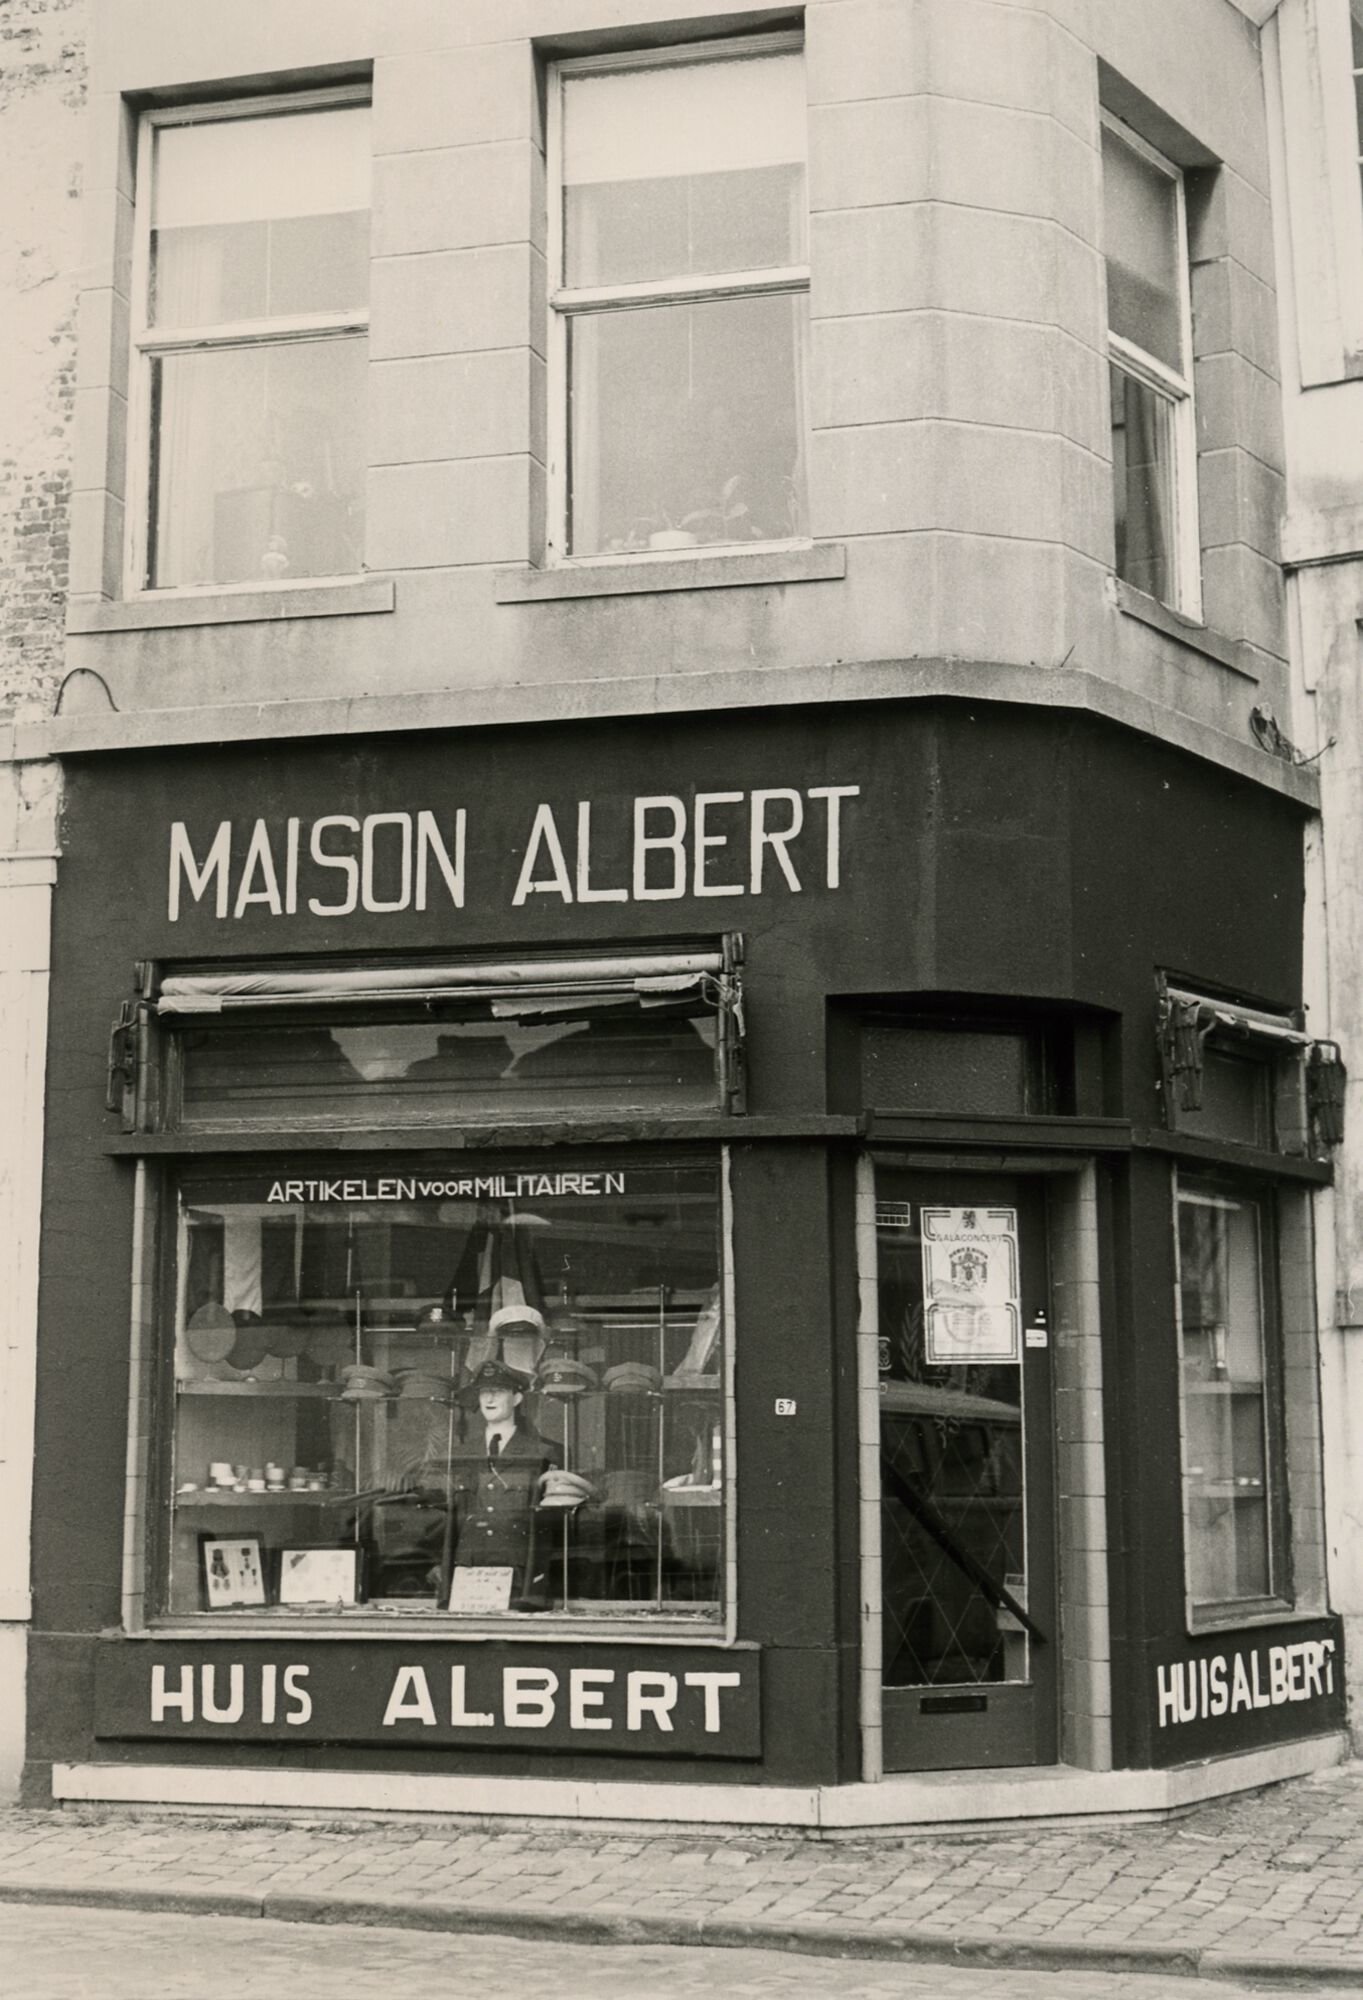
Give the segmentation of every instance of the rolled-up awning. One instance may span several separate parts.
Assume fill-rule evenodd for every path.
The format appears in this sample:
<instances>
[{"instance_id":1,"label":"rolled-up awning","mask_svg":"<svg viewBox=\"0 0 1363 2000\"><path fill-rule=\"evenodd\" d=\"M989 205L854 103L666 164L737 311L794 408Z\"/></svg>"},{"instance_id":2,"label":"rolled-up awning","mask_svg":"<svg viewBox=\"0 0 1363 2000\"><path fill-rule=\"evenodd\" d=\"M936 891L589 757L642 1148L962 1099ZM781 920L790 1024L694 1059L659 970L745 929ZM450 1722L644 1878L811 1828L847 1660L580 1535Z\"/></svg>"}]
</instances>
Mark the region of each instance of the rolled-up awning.
<instances>
[{"instance_id":1,"label":"rolled-up awning","mask_svg":"<svg viewBox=\"0 0 1363 2000\"><path fill-rule=\"evenodd\" d=\"M553 1004L586 997L658 1000L698 993L714 1002L720 996L706 985L724 978L724 959L719 951L663 955L519 961L335 970L286 971L262 970L173 975L164 979L155 1005L161 1015L214 1014L241 1008L377 1005L407 1002L446 1002L463 998L507 1001L536 995Z\"/></svg>"}]
</instances>

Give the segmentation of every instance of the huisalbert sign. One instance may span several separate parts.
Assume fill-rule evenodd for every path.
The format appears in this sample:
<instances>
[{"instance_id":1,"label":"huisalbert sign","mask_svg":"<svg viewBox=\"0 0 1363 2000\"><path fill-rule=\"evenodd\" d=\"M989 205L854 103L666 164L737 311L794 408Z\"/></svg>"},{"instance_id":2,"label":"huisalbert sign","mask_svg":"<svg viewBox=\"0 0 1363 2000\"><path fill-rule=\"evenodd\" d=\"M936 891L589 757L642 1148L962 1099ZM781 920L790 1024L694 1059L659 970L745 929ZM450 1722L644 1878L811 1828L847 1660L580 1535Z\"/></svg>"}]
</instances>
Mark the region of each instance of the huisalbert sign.
<instances>
[{"instance_id":1,"label":"huisalbert sign","mask_svg":"<svg viewBox=\"0 0 1363 2000\"><path fill-rule=\"evenodd\" d=\"M759 1653L753 1650L623 1646L619 1647L375 1642L233 1641L225 1635L203 1644L106 1641L99 1649L96 1680L96 1735L111 1739L251 1741L530 1748L752 1759L760 1755Z\"/></svg>"},{"instance_id":2,"label":"huisalbert sign","mask_svg":"<svg viewBox=\"0 0 1363 2000\"><path fill-rule=\"evenodd\" d=\"M1228 1644L1225 1650L1155 1666L1158 1727L1163 1730L1191 1724L1252 1715L1255 1711L1329 1703L1336 1694L1336 1643L1331 1636L1272 1642Z\"/></svg>"}]
</instances>

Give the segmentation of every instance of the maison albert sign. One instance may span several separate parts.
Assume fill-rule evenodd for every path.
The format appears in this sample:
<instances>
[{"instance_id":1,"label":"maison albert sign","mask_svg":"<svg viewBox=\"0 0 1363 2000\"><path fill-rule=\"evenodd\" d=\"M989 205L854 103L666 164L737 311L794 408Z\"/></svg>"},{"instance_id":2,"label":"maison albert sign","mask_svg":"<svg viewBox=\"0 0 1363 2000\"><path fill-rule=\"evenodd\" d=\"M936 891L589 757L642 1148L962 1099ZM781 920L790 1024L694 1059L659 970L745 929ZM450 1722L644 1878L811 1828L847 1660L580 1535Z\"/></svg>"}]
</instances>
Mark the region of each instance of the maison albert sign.
<instances>
[{"instance_id":1,"label":"maison albert sign","mask_svg":"<svg viewBox=\"0 0 1363 2000\"><path fill-rule=\"evenodd\" d=\"M860 786L830 785L645 795L614 801L581 800L562 808L541 801L510 834L514 869L504 880L510 907L754 897L840 887L845 830ZM481 880L470 807L442 811L424 808L274 819L224 819L208 829L172 821L167 843L167 915L172 924L195 910L228 921L259 916L328 918L487 906L498 892L488 867Z\"/></svg>"},{"instance_id":2,"label":"maison albert sign","mask_svg":"<svg viewBox=\"0 0 1363 2000\"><path fill-rule=\"evenodd\" d=\"M361 1743L411 1747L491 1746L645 1754L751 1758L761 1755L758 1652L699 1648L408 1644L386 1638L383 1643L235 1642L225 1634L204 1645L106 1642L96 1656L96 1735L108 1739Z\"/></svg>"}]
</instances>

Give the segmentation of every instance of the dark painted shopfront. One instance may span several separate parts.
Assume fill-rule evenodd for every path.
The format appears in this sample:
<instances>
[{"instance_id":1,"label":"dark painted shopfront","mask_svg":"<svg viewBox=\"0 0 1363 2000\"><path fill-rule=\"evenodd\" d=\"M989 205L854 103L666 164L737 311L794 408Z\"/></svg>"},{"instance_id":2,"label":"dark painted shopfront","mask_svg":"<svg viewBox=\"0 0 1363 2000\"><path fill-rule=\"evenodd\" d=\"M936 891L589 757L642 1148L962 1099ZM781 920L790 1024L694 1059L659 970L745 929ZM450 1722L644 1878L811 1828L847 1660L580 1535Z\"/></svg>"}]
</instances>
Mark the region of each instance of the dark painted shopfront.
<instances>
[{"instance_id":1,"label":"dark painted shopfront","mask_svg":"<svg viewBox=\"0 0 1363 2000\"><path fill-rule=\"evenodd\" d=\"M1309 1210L1328 1138L1316 1051L1300 1019L1301 817L1279 796L1089 718L941 702L102 757L70 762L55 944L39 1398L29 1776L37 1798L57 1772L144 1768L149 1799L172 1770L289 1774L430 1777L833 1787L919 1769L1168 1766L1337 1728L1344 1680L1323 1589Z\"/></svg>"}]
</instances>

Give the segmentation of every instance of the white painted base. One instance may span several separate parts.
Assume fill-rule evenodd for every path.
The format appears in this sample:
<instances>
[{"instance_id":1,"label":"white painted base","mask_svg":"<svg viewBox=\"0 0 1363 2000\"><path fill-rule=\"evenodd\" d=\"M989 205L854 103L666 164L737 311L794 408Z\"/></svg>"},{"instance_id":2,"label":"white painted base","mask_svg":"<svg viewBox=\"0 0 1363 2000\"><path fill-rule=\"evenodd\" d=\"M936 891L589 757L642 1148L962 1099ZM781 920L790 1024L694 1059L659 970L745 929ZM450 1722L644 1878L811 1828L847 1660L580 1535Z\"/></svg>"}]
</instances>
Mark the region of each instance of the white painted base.
<instances>
[{"instance_id":1,"label":"white painted base","mask_svg":"<svg viewBox=\"0 0 1363 2000\"><path fill-rule=\"evenodd\" d=\"M0 1805L17 1801L25 1753L26 1677L28 1627L24 1624L0 1624Z\"/></svg>"},{"instance_id":2,"label":"white painted base","mask_svg":"<svg viewBox=\"0 0 1363 2000\"><path fill-rule=\"evenodd\" d=\"M890 1777L879 1783L812 1788L691 1784L610 1783L438 1775L116 1763L56 1764L52 1790L56 1801L238 1809L554 1819L576 1821L802 1828L830 1834L873 1828L900 1831L987 1826L1014 1820L1047 1821L1163 1815L1204 1801L1330 1767L1348 1757L1348 1738L1340 1732L1273 1748L1159 1771L1084 1772L1068 1767Z\"/></svg>"}]
</instances>

